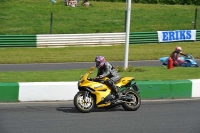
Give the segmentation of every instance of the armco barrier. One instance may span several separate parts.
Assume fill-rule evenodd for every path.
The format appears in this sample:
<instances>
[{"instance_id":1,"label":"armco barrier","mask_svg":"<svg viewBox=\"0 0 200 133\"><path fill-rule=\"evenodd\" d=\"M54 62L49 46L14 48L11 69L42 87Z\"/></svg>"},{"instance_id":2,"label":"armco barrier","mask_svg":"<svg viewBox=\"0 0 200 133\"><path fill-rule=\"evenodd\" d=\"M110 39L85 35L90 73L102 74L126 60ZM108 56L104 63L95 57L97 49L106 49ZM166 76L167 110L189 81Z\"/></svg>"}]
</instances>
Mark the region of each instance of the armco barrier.
<instances>
[{"instance_id":1,"label":"armco barrier","mask_svg":"<svg viewBox=\"0 0 200 133\"><path fill-rule=\"evenodd\" d=\"M158 37L157 32L131 32L129 38L129 44L139 44L154 43L158 43L159 41L158 42ZM200 41L200 30L197 30L196 33L196 41ZM168 42L166 43L170 43L172 42Z\"/></svg>"},{"instance_id":2,"label":"armco barrier","mask_svg":"<svg viewBox=\"0 0 200 133\"><path fill-rule=\"evenodd\" d=\"M1 83L0 86L0 102L6 102L27 101L56 101L69 100L73 100L74 96L77 92L78 90L77 86L77 82L21 82L17 83ZM163 81L136 81L140 89L140 95L143 100L146 99L160 99L181 98L187 98L200 97L200 79L195 79L193 80L185 80Z\"/></svg>"},{"instance_id":3,"label":"armco barrier","mask_svg":"<svg viewBox=\"0 0 200 133\"><path fill-rule=\"evenodd\" d=\"M0 47L58 47L62 46L81 45L106 45L121 44L125 44L125 41L126 33L124 32L120 33L100 33L80 34L48 34L28 35L0 35ZM157 32L131 32L129 38L129 44L141 44L158 43L158 37ZM196 41L200 41L200 30L196 30ZM170 43L172 42L167 42Z\"/></svg>"},{"instance_id":4,"label":"armco barrier","mask_svg":"<svg viewBox=\"0 0 200 133\"><path fill-rule=\"evenodd\" d=\"M0 47L36 47L36 35L0 35Z\"/></svg>"},{"instance_id":5,"label":"armco barrier","mask_svg":"<svg viewBox=\"0 0 200 133\"><path fill-rule=\"evenodd\" d=\"M125 40L125 33L93 33L89 34L38 34L37 37L37 47L45 47L62 46L81 45L107 45L120 44L124 44Z\"/></svg>"}]
</instances>

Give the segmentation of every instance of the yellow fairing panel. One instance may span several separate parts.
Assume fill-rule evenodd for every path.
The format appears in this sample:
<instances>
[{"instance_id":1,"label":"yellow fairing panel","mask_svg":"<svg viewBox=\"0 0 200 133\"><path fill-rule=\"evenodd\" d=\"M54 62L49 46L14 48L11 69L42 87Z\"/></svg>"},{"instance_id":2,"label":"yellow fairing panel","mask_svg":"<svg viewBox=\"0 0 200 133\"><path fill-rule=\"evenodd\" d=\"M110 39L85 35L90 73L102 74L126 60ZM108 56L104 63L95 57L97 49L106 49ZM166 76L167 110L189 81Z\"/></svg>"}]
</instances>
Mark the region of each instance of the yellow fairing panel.
<instances>
[{"instance_id":1,"label":"yellow fairing panel","mask_svg":"<svg viewBox=\"0 0 200 133\"><path fill-rule=\"evenodd\" d=\"M96 89L95 88L96 91L92 93L96 95L96 104L97 104L103 100L101 99L103 99L110 94L111 90L107 88L107 89L102 90L104 91Z\"/></svg>"},{"instance_id":2,"label":"yellow fairing panel","mask_svg":"<svg viewBox=\"0 0 200 133\"><path fill-rule=\"evenodd\" d=\"M98 107L103 107L108 106L112 103L108 102L110 103L102 104L98 105Z\"/></svg>"},{"instance_id":3,"label":"yellow fairing panel","mask_svg":"<svg viewBox=\"0 0 200 133\"><path fill-rule=\"evenodd\" d=\"M94 83L89 86L89 87L94 89L95 90L100 90L98 91L102 90L106 90L108 88L105 84L97 83L99 82L95 83L94 85Z\"/></svg>"},{"instance_id":4,"label":"yellow fairing panel","mask_svg":"<svg viewBox=\"0 0 200 133\"><path fill-rule=\"evenodd\" d=\"M122 78L121 78L120 82L117 83L116 86L123 86L127 84L130 80L134 80L134 78L132 77L124 77Z\"/></svg>"}]
</instances>

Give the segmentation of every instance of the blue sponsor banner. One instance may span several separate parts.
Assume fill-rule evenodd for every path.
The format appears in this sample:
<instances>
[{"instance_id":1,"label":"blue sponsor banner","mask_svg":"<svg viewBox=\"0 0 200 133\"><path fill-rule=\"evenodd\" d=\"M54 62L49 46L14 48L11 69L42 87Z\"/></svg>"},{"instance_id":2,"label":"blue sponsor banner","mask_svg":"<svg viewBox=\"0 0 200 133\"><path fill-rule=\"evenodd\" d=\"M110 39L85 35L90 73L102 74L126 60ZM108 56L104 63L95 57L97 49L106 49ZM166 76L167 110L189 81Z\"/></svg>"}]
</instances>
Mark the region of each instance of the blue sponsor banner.
<instances>
[{"instance_id":1,"label":"blue sponsor banner","mask_svg":"<svg viewBox=\"0 0 200 133\"><path fill-rule=\"evenodd\" d=\"M174 31L157 31L158 35L158 38L159 42L164 42L179 41L192 40L196 40L196 30L178 30Z\"/></svg>"}]
</instances>

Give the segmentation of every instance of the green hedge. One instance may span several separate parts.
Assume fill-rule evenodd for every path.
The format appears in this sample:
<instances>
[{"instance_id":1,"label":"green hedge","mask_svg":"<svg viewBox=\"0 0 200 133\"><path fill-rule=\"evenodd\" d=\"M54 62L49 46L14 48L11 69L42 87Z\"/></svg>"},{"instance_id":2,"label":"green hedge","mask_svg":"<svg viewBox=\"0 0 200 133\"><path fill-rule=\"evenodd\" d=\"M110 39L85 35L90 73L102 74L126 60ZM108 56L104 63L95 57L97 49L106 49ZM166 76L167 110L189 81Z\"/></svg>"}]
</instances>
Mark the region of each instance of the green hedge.
<instances>
[{"instance_id":1,"label":"green hedge","mask_svg":"<svg viewBox=\"0 0 200 133\"><path fill-rule=\"evenodd\" d=\"M166 4L173 5L177 4L186 5L200 5L200 0L132 0L132 3L137 3L152 4ZM126 0L94 0L97 1L103 1L118 2L126 2Z\"/></svg>"}]
</instances>

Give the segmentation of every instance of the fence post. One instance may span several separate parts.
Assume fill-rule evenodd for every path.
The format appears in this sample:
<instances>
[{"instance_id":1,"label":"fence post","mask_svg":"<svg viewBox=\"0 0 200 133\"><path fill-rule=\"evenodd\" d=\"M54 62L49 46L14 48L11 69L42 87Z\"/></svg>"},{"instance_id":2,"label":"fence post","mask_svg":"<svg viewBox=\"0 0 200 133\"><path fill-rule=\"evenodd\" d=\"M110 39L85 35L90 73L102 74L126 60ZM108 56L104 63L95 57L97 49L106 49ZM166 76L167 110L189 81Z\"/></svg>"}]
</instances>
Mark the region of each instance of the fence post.
<instances>
[{"instance_id":1,"label":"fence post","mask_svg":"<svg viewBox=\"0 0 200 133\"><path fill-rule=\"evenodd\" d=\"M53 17L53 13L51 11L50 20L50 34L52 34L52 25Z\"/></svg>"},{"instance_id":2,"label":"fence post","mask_svg":"<svg viewBox=\"0 0 200 133\"><path fill-rule=\"evenodd\" d=\"M195 14L194 25L194 29L196 29L196 25L197 15L197 7L195 10Z\"/></svg>"},{"instance_id":3,"label":"fence post","mask_svg":"<svg viewBox=\"0 0 200 133\"><path fill-rule=\"evenodd\" d=\"M124 32L126 32L126 28L127 16L127 11L125 11L125 19L124 28Z\"/></svg>"}]
</instances>

